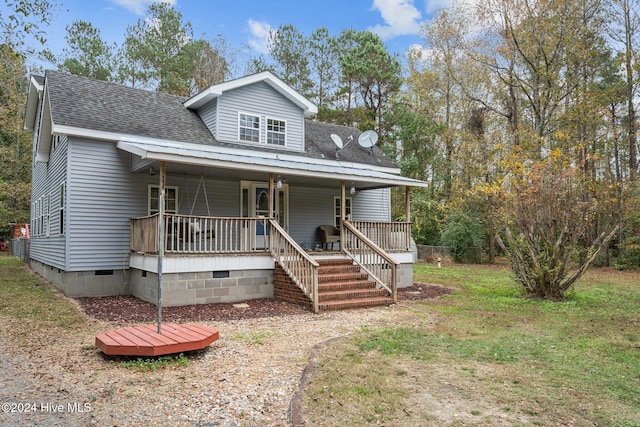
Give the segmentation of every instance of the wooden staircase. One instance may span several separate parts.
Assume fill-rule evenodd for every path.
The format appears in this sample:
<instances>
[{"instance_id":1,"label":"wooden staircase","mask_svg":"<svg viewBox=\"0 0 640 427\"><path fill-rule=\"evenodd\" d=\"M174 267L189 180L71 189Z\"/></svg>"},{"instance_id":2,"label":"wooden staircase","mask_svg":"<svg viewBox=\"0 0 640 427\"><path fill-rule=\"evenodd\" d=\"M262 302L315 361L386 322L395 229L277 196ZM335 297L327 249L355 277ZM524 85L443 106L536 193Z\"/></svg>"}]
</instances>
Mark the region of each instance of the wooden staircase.
<instances>
[{"instance_id":1,"label":"wooden staircase","mask_svg":"<svg viewBox=\"0 0 640 427\"><path fill-rule=\"evenodd\" d=\"M315 260L320 264L318 268L318 291L319 311L339 310L344 309L364 308L376 306L387 306L393 303L391 296L383 289L377 289L375 282L369 280L367 274L361 272L359 266L353 264L350 258L327 258ZM292 281L276 262L274 277L274 294L275 298L312 308L312 303Z\"/></svg>"}]
</instances>

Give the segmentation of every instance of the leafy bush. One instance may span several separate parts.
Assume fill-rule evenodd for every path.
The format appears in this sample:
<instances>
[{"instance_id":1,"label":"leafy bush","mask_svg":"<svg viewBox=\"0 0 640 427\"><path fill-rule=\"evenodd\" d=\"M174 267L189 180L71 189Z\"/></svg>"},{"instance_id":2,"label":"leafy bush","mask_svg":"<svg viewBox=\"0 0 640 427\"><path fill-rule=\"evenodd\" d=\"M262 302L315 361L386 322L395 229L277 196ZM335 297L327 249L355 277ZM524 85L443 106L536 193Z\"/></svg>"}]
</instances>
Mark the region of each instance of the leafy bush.
<instances>
[{"instance_id":1,"label":"leafy bush","mask_svg":"<svg viewBox=\"0 0 640 427\"><path fill-rule=\"evenodd\" d=\"M534 165L521 176L514 180L514 198L511 210L511 226L504 230L505 244L499 236L497 241L508 257L517 282L521 284L528 295L551 300L563 300L566 293L585 272L601 251L616 234L618 226L592 238L591 233L597 217L598 201L593 198L585 197L586 192L577 169L565 170L564 166L551 163L534 164Z\"/></svg>"},{"instance_id":2,"label":"leafy bush","mask_svg":"<svg viewBox=\"0 0 640 427\"><path fill-rule=\"evenodd\" d=\"M482 246L484 234L484 228L481 220L472 214L461 210L454 210L450 213L448 222L444 226L441 238L442 244L448 246L451 254L457 262L462 262L469 248L478 247Z\"/></svg>"},{"instance_id":3,"label":"leafy bush","mask_svg":"<svg viewBox=\"0 0 640 427\"><path fill-rule=\"evenodd\" d=\"M640 268L640 236L632 236L624 240L624 250L619 260L615 265L616 269L622 270L626 270Z\"/></svg>"}]
</instances>

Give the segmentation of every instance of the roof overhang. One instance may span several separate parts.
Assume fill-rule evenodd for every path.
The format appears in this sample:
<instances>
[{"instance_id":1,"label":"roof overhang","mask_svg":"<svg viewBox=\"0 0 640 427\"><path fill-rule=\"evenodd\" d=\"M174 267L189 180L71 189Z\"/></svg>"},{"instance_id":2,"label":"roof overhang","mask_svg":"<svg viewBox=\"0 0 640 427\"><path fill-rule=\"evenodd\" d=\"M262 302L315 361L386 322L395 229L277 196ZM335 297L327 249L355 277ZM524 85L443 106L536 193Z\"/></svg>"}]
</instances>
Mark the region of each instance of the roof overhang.
<instances>
[{"instance_id":1,"label":"roof overhang","mask_svg":"<svg viewBox=\"0 0 640 427\"><path fill-rule=\"evenodd\" d=\"M379 188L403 186L427 187L429 183L389 173L382 168L379 169L371 166L338 161L326 162L312 162L306 158L298 156L285 156L274 154L268 156L260 155L252 155L247 151L236 153L219 151L207 146L199 144L183 143L174 143L128 140L119 140L117 144L118 148L138 156L143 159L188 165L219 168L245 171L260 172L312 178L320 180L342 180L358 183L358 188Z\"/></svg>"},{"instance_id":2,"label":"roof overhang","mask_svg":"<svg viewBox=\"0 0 640 427\"><path fill-rule=\"evenodd\" d=\"M211 86L190 98L182 104L187 108L196 109L204 105L214 99L222 95L224 92L252 84L263 82L267 84L302 109L306 117L317 114L318 110L317 106L285 83L269 71L259 73L243 77Z\"/></svg>"},{"instance_id":3,"label":"roof overhang","mask_svg":"<svg viewBox=\"0 0 640 427\"><path fill-rule=\"evenodd\" d=\"M30 79L26 107L24 125L25 130L33 131L36 123L37 117L36 117L38 108L39 100L44 88L43 85L38 82L34 75Z\"/></svg>"}]
</instances>

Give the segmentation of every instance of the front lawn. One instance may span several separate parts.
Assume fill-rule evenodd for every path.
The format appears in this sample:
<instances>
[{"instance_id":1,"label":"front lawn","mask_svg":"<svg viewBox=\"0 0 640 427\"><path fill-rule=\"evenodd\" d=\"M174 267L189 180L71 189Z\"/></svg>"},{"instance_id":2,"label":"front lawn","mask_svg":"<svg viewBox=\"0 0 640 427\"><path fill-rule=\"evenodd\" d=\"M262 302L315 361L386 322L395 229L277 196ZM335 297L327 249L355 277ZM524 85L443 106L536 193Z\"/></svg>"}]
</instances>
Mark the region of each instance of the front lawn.
<instances>
[{"instance_id":1,"label":"front lawn","mask_svg":"<svg viewBox=\"0 0 640 427\"><path fill-rule=\"evenodd\" d=\"M554 303L524 298L506 269L493 266L456 266L440 268L425 264L415 266L415 281L455 286L459 290L452 295L414 304L415 322L382 329L368 329L329 348L321 357L305 398L304 409L309 425L478 425L565 425L640 426L640 272L621 272L610 270L593 270L579 281L568 301Z\"/></svg>"}]
</instances>

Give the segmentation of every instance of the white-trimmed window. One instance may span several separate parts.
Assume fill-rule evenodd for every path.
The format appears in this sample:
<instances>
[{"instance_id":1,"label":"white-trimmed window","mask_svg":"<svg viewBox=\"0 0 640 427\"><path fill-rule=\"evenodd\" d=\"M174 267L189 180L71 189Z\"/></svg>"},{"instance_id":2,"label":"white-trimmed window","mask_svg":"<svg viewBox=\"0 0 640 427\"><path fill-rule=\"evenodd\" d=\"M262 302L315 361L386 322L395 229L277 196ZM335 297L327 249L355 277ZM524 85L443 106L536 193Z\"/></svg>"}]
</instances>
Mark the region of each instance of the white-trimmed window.
<instances>
[{"instance_id":1,"label":"white-trimmed window","mask_svg":"<svg viewBox=\"0 0 640 427\"><path fill-rule=\"evenodd\" d=\"M30 228L30 231L32 236L35 235L35 226L34 228L35 220L35 202L33 202L31 206Z\"/></svg>"},{"instance_id":2,"label":"white-trimmed window","mask_svg":"<svg viewBox=\"0 0 640 427\"><path fill-rule=\"evenodd\" d=\"M50 193L45 196L45 213L44 226L45 230L44 231L46 236L49 237L50 235L50 223L51 201L51 193Z\"/></svg>"},{"instance_id":3,"label":"white-trimmed window","mask_svg":"<svg viewBox=\"0 0 640 427\"><path fill-rule=\"evenodd\" d=\"M334 197L334 225L339 228L341 224L341 208L340 203L341 197ZM352 198L345 198L345 214L347 220L351 220L351 214Z\"/></svg>"},{"instance_id":4,"label":"white-trimmed window","mask_svg":"<svg viewBox=\"0 0 640 427\"><path fill-rule=\"evenodd\" d=\"M52 135L51 140L51 148L50 152L53 153L55 152L60 142L61 137L58 135Z\"/></svg>"},{"instance_id":5,"label":"white-trimmed window","mask_svg":"<svg viewBox=\"0 0 640 427\"><path fill-rule=\"evenodd\" d=\"M39 236L40 213L40 198L38 198L35 202L35 224L34 233L32 233L36 236Z\"/></svg>"},{"instance_id":6,"label":"white-trimmed window","mask_svg":"<svg viewBox=\"0 0 640 427\"><path fill-rule=\"evenodd\" d=\"M282 146L286 146L286 123L284 120L280 120L269 118L267 118L267 144Z\"/></svg>"},{"instance_id":7,"label":"white-trimmed window","mask_svg":"<svg viewBox=\"0 0 640 427\"><path fill-rule=\"evenodd\" d=\"M59 234L64 236L65 230L65 197L66 199L65 190L65 184L64 182L60 184L59 212Z\"/></svg>"},{"instance_id":8,"label":"white-trimmed window","mask_svg":"<svg viewBox=\"0 0 640 427\"><path fill-rule=\"evenodd\" d=\"M254 115L243 113L239 113L239 140L249 142L260 142L260 117Z\"/></svg>"},{"instance_id":9,"label":"white-trimmed window","mask_svg":"<svg viewBox=\"0 0 640 427\"><path fill-rule=\"evenodd\" d=\"M178 187L167 186L165 189L165 213L177 214L178 192ZM149 185L148 198L148 209L149 215L151 215L159 212L159 187L156 185Z\"/></svg>"},{"instance_id":10,"label":"white-trimmed window","mask_svg":"<svg viewBox=\"0 0 640 427\"><path fill-rule=\"evenodd\" d=\"M39 210L38 231L38 235L40 236L44 235L44 218L45 212L44 214L45 206L45 197L41 196L38 201L39 203L39 207L38 212Z\"/></svg>"}]
</instances>

